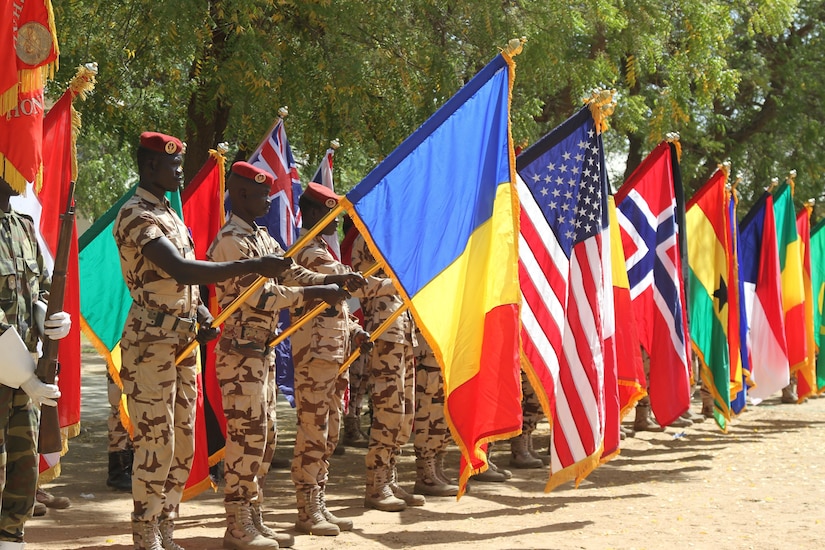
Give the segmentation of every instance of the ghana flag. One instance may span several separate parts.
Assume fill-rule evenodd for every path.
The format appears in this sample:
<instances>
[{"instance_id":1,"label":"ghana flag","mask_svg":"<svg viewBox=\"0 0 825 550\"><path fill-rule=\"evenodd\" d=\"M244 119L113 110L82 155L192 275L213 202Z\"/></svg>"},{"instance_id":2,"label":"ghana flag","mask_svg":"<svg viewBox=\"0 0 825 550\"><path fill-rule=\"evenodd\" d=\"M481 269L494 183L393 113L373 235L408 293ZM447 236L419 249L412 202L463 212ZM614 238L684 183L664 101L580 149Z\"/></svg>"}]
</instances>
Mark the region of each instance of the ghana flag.
<instances>
[{"instance_id":1,"label":"ghana flag","mask_svg":"<svg viewBox=\"0 0 825 550\"><path fill-rule=\"evenodd\" d=\"M733 256L728 221L728 206L729 196L725 188L727 175L723 169L719 168L687 204L686 216L689 274L688 295L690 325L689 329L694 349L700 361L700 374L703 384L710 392L714 400L713 414L718 425L725 431L730 417L730 351L727 337L730 311L728 296L729 288L730 262Z\"/></svg>"}]
</instances>

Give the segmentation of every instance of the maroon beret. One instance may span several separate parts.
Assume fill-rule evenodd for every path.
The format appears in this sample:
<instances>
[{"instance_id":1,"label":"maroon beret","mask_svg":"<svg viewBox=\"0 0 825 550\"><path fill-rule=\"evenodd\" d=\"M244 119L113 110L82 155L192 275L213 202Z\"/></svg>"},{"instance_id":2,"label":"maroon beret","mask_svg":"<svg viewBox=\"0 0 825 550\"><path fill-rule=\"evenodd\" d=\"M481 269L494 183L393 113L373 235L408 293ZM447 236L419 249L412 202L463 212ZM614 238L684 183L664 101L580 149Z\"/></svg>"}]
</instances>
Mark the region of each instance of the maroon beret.
<instances>
[{"instance_id":1,"label":"maroon beret","mask_svg":"<svg viewBox=\"0 0 825 550\"><path fill-rule=\"evenodd\" d=\"M170 155L185 154L186 145L177 138L172 136L156 132L143 132L140 136L140 146L149 150L161 153L165 153Z\"/></svg>"},{"instance_id":2,"label":"maroon beret","mask_svg":"<svg viewBox=\"0 0 825 550\"><path fill-rule=\"evenodd\" d=\"M328 208L332 208L337 205L341 197L328 188L320 184L311 181L307 186L303 193L308 198L320 204L324 205Z\"/></svg>"},{"instance_id":3,"label":"maroon beret","mask_svg":"<svg viewBox=\"0 0 825 550\"><path fill-rule=\"evenodd\" d=\"M231 168L232 173L238 176L255 182L261 184L265 184L271 187L275 182L273 175L266 171L247 162L239 161L233 164Z\"/></svg>"}]
</instances>

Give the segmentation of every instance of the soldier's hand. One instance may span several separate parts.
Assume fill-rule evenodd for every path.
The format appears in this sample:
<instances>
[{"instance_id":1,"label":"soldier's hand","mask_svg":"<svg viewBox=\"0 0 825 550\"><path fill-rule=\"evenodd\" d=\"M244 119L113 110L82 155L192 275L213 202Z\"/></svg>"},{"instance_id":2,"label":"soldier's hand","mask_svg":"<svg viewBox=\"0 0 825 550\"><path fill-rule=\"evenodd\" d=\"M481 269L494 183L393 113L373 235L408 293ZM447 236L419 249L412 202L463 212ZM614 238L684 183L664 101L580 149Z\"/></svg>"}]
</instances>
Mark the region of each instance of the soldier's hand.
<instances>
[{"instance_id":1,"label":"soldier's hand","mask_svg":"<svg viewBox=\"0 0 825 550\"><path fill-rule=\"evenodd\" d=\"M334 305L343 301L350 297L350 293L344 288L336 284L326 284L324 285L318 286L318 293L317 297L330 305Z\"/></svg>"},{"instance_id":2,"label":"soldier's hand","mask_svg":"<svg viewBox=\"0 0 825 550\"><path fill-rule=\"evenodd\" d=\"M196 335L196 339L202 344L204 344L219 337L220 333L220 327L212 327L212 320L210 320L200 324L199 329Z\"/></svg>"},{"instance_id":3,"label":"soldier's hand","mask_svg":"<svg viewBox=\"0 0 825 550\"><path fill-rule=\"evenodd\" d=\"M365 355L371 353L374 346L374 344L370 339L370 334L365 331L358 331L354 336L354 342L356 346L360 348L361 353Z\"/></svg>"},{"instance_id":4,"label":"soldier's hand","mask_svg":"<svg viewBox=\"0 0 825 550\"><path fill-rule=\"evenodd\" d=\"M46 384L42 382L32 373L32 376L20 384L20 388L28 395L34 404L38 407L45 404L54 407L58 406L56 400L61 396L61 392L56 384Z\"/></svg>"},{"instance_id":5,"label":"soldier's hand","mask_svg":"<svg viewBox=\"0 0 825 550\"><path fill-rule=\"evenodd\" d=\"M271 255L267 255L257 259L256 271L261 275L271 278L278 278L294 264L292 258L288 258Z\"/></svg>"},{"instance_id":6,"label":"soldier's hand","mask_svg":"<svg viewBox=\"0 0 825 550\"><path fill-rule=\"evenodd\" d=\"M336 284L350 291L361 289L366 285L367 281L360 273L347 273L345 274L339 274L327 275L325 279L325 284Z\"/></svg>"}]
</instances>

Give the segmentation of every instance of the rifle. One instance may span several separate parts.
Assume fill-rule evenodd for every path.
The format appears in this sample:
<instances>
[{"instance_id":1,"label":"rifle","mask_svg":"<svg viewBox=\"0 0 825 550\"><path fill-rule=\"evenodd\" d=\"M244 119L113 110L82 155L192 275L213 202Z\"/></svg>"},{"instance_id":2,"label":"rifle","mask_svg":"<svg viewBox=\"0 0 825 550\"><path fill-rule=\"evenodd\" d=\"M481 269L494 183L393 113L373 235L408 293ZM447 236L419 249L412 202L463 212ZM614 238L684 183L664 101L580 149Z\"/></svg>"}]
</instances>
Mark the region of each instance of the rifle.
<instances>
[{"instance_id":1,"label":"rifle","mask_svg":"<svg viewBox=\"0 0 825 550\"><path fill-rule=\"evenodd\" d=\"M75 217L74 194L75 182L71 181L69 187L67 206L65 213L60 215L61 222L50 291L45 317L47 321L53 314L63 310L67 269L74 227ZM42 405L41 410L38 451L42 454L58 453L62 451L62 443L59 418L57 408L52 406ZM38 362L36 372L40 380L49 384L54 384L59 368L58 352L59 348L59 341L43 337L42 342L42 349L43 353Z\"/></svg>"}]
</instances>

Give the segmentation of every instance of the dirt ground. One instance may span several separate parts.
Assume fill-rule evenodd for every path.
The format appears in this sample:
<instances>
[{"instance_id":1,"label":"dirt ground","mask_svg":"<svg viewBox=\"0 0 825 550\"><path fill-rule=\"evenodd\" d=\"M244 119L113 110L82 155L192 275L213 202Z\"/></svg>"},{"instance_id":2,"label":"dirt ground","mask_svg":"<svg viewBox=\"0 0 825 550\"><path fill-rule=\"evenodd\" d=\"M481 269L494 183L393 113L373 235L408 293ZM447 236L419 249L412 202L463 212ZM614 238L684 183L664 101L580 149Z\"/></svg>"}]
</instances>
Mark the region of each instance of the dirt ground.
<instances>
[{"instance_id":1,"label":"dirt ground","mask_svg":"<svg viewBox=\"0 0 825 550\"><path fill-rule=\"evenodd\" d=\"M546 470L513 470L513 478L505 483L472 483L470 492L460 499L429 497L426 505L395 514L363 509L364 451L351 449L333 458L327 502L337 515L353 519L356 529L336 537L296 536L295 549L361 548L366 549L436 548L563 549L680 549L821 548L825 533L825 397L812 399L801 405L781 405L777 396L749 409L731 423L730 433L722 434L710 421L682 430L670 428L665 433L643 433L623 441L621 454L595 471L576 489L570 483L545 494ZM130 549L131 496L106 488L106 385L102 359L87 351L84 355L82 434L71 440L69 452L63 459L63 474L46 488L73 501L66 510L50 510L45 517L31 519L26 528L27 550ZM220 549L224 528L221 488L182 503L175 539L188 550ZM276 470L269 475L264 519L275 528L291 529L295 519L294 496L287 469ZM279 458L290 457L294 436L294 412L285 404L279 411ZM405 448L399 470L402 484L410 490L415 477L412 448ZM502 444L493 454L494 462L506 468L510 448ZM537 448L546 449L549 437L547 422L536 433ZM453 448L449 454L449 473L455 476L459 453Z\"/></svg>"}]
</instances>

